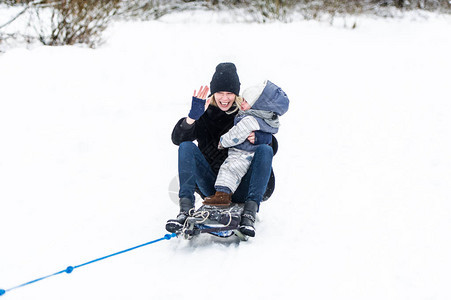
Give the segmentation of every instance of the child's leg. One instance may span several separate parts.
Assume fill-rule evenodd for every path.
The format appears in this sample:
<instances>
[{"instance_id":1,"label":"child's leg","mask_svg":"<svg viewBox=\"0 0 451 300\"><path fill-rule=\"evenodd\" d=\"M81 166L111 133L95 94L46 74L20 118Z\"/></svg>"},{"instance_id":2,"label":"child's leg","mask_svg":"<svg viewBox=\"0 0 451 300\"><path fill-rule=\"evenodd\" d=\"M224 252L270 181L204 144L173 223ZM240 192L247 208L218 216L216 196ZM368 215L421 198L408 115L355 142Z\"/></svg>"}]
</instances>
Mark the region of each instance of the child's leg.
<instances>
[{"instance_id":1,"label":"child's leg","mask_svg":"<svg viewBox=\"0 0 451 300\"><path fill-rule=\"evenodd\" d=\"M233 194L236 190L240 183L242 178L246 173L252 161L253 153L238 151L232 148L233 149L229 149L229 154L227 158L222 165L220 169L215 183L215 187L216 191L219 191Z\"/></svg>"}]
</instances>

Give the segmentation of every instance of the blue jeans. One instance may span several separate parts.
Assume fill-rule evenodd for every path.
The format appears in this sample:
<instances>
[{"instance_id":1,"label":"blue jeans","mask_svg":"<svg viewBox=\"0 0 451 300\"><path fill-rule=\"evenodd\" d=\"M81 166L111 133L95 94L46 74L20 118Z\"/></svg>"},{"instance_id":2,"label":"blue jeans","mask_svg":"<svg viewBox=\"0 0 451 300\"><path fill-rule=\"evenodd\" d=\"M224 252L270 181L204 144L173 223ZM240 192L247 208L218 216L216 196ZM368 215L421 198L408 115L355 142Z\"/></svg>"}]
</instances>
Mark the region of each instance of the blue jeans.
<instances>
[{"instance_id":1,"label":"blue jeans","mask_svg":"<svg viewBox=\"0 0 451 300\"><path fill-rule=\"evenodd\" d=\"M203 195L208 196L215 194L215 190L214 186L216 179L216 175L199 149L193 142L182 142L179 147L178 167L180 184L179 197L191 199L194 205L194 193L197 186ZM268 145L259 145L256 150L251 164L247 173L246 173L236 191L232 197L232 201L238 203L243 203L249 200L256 201L259 205L262 200L266 189L271 172L273 153L273 149Z\"/></svg>"}]
</instances>

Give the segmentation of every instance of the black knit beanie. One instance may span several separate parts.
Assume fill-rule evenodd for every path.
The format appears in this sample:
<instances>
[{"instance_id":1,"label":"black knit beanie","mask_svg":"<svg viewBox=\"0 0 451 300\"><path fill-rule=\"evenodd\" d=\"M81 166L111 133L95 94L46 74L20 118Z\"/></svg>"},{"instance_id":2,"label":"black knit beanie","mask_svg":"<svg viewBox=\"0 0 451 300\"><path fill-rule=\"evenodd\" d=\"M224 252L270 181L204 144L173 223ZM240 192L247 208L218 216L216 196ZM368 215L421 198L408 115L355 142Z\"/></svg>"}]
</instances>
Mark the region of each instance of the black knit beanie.
<instances>
[{"instance_id":1,"label":"black knit beanie","mask_svg":"<svg viewBox=\"0 0 451 300\"><path fill-rule=\"evenodd\" d=\"M210 90L211 94L224 91L227 92L231 92L235 94L235 95L239 95L240 87L240 83L236 68L236 66L232 63L221 63L217 65L216 70L214 74L210 83Z\"/></svg>"}]
</instances>

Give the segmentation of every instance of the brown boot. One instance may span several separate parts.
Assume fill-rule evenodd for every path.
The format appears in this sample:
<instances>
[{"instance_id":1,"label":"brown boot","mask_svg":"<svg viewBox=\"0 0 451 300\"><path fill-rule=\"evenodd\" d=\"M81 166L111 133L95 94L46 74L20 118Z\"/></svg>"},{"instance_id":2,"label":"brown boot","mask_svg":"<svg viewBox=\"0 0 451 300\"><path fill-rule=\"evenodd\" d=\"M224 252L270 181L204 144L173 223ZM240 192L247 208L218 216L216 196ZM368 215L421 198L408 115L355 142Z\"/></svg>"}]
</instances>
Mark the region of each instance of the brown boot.
<instances>
[{"instance_id":1,"label":"brown boot","mask_svg":"<svg viewBox=\"0 0 451 300\"><path fill-rule=\"evenodd\" d=\"M223 206L229 206L231 203L231 198L232 194L224 193L226 192L220 192L218 191L215 193L216 194L205 198L203 202L204 205Z\"/></svg>"}]
</instances>

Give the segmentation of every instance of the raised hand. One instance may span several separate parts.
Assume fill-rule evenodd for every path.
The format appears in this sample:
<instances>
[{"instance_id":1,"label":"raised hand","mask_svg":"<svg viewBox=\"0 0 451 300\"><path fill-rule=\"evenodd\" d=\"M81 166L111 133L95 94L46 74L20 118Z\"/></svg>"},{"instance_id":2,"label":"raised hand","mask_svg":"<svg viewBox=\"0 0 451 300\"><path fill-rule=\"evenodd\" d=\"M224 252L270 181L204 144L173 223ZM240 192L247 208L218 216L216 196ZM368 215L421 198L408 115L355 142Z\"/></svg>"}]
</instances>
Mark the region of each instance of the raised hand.
<instances>
[{"instance_id":1,"label":"raised hand","mask_svg":"<svg viewBox=\"0 0 451 300\"><path fill-rule=\"evenodd\" d=\"M205 100L209 90L208 86L201 86L198 93L197 94L196 96L196 90L194 90L194 92L193 96L197 98Z\"/></svg>"},{"instance_id":2,"label":"raised hand","mask_svg":"<svg viewBox=\"0 0 451 300\"><path fill-rule=\"evenodd\" d=\"M207 86L201 86L198 92L194 91L192 99L191 109L188 115L189 118L193 120L198 120L209 106L211 99L210 97L207 101L206 99L209 89Z\"/></svg>"}]
</instances>

